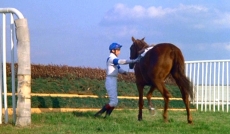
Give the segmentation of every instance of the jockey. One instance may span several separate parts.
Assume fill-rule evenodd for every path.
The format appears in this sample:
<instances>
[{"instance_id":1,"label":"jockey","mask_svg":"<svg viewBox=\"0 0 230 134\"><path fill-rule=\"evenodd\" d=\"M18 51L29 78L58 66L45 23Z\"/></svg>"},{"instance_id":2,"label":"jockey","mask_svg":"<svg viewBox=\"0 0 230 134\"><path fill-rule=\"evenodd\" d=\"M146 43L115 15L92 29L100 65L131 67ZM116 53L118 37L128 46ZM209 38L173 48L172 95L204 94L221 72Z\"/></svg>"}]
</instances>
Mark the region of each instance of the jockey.
<instances>
[{"instance_id":1,"label":"jockey","mask_svg":"<svg viewBox=\"0 0 230 134\"><path fill-rule=\"evenodd\" d=\"M139 61L139 58L133 60L125 59L118 59L118 55L120 54L120 49L123 46L117 43L113 43L109 46L110 54L106 61L106 74L105 87L109 96L109 103L105 104L100 111L98 111L95 115L95 117L100 115L104 113L106 110L106 114L105 117L108 115L110 115L115 107L116 107L118 103L117 92L117 79L118 73L125 75L127 75L127 72L123 70L120 66L121 65L127 64L134 63Z\"/></svg>"}]
</instances>

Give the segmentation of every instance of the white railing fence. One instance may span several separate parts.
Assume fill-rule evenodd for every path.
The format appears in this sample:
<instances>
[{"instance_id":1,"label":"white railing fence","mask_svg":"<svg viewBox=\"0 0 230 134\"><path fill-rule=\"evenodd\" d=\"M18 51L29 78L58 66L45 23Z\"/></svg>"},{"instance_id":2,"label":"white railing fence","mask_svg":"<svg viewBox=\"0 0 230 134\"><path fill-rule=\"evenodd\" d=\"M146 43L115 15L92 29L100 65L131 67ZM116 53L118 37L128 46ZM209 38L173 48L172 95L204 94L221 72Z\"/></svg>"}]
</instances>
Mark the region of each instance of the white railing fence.
<instances>
[{"instance_id":1,"label":"white railing fence","mask_svg":"<svg viewBox=\"0 0 230 134\"><path fill-rule=\"evenodd\" d=\"M21 13L21 12L14 8L0 8L0 13L2 14L2 18L0 18L1 21L2 19L2 27L0 27L0 31L2 31L2 33L0 32L1 37L0 40L1 40L0 45L0 124L2 124L2 120L3 110L4 110L4 116L5 114L4 121L6 123L8 123L8 112L7 93L7 85L6 66L6 62L12 62L11 63L11 67L12 95L12 99L13 119L13 123L17 122L16 121L16 107L15 88L15 74L14 70L15 70L14 66L15 62L15 42L16 42L15 21L16 19L20 20L25 18L24 17ZM7 47L8 49L10 45L10 52L11 54L7 54L8 52ZM11 55L11 58L7 61L7 56ZM18 52L24 51L18 49ZM18 58L18 63L19 63L19 59L20 61L22 60ZM4 109L3 108L2 104L3 104L4 101ZM21 37L21 33L20 33L16 35L20 35ZM3 100L2 95L3 93L4 98ZM22 67L18 67L19 70ZM23 26L25 25L21 25L19 26ZM30 61L27 62L30 63Z\"/></svg>"},{"instance_id":2,"label":"white railing fence","mask_svg":"<svg viewBox=\"0 0 230 134\"><path fill-rule=\"evenodd\" d=\"M186 74L193 83L194 87L193 89L194 93L194 99L192 103L196 105L196 108L201 110L202 111L224 111L228 112L229 111L230 99L229 72L229 64L230 60L208 60L204 61L187 61L185 62L186 66Z\"/></svg>"}]
</instances>

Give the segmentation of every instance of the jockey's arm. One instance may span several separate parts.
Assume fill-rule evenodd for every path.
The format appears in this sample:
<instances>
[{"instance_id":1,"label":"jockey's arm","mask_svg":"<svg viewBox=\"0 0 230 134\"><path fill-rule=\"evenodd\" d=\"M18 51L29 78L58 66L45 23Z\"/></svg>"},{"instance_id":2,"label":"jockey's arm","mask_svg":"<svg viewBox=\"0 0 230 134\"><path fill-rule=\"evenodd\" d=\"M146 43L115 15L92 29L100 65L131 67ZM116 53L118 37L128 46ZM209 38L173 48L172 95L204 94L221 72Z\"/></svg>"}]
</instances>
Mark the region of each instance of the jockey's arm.
<instances>
[{"instance_id":1,"label":"jockey's arm","mask_svg":"<svg viewBox=\"0 0 230 134\"><path fill-rule=\"evenodd\" d=\"M127 59L117 59L117 58L113 60L113 62L116 66L117 64L121 65L128 64L138 62L139 61L138 57L137 59L129 59L131 60Z\"/></svg>"}]
</instances>

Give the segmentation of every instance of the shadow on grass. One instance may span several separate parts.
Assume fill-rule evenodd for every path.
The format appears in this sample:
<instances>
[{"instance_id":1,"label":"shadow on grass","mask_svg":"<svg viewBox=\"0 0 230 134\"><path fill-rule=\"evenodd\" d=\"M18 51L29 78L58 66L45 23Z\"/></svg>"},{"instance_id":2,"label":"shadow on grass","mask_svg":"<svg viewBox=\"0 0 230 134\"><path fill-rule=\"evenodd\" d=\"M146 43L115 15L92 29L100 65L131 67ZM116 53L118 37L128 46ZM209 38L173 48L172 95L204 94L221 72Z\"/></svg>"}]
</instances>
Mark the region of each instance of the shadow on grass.
<instances>
[{"instance_id":1,"label":"shadow on grass","mask_svg":"<svg viewBox=\"0 0 230 134\"><path fill-rule=\"evenodd\" d=\"M52 107L55 108L61 108L59 102L58 98L54 97L56 98L51 98L52 102Z\"/></svg>"},{"instance_id":2,"label":"shadow on grass","mask_svg":"<svg viewBox=\"0 0 230 134\"><path fill-rule=\"evenodd\" d=\"M43 97L37 97L38 103L39 101L38 108L47 108L45 100Z\"/></svg>"},{"instance_id":3,"label":"shadow on grass","mask_svg":"<svg viewBox=\"0 0 230 134\"><path fill-rule=\"evenodd\" d=\"M93 111L89 112L81 112L75 111L71 113L76 117L80 118L83 117L93 119L91 118L98 119L104 119L109 118L109 116L108 116L105 118L105 115L100 115L102 116L95 117L95 113L97 112L91 112Z\"/></svg>"},{"instance_id":4,"label":"shadow on grass","mask_svg":"<svg viewBox=\"0 0 230 134\"><path fill-rule=\"evenodd\" d=\"M44 99L44 97L37 97L38 104L38 108L46 108L50 107L55 108L61 108L60 105L59 101L57 97L51 97L47 99ZM49 100L49 99L51 99L51 104ZM47 103L49 104L46 104Z\"/></svg>"},{"instance_id":5,"label":"shadow on grass","mask_svg":"<svg viewBox=\"0 0 230 134\"><path fill-rule=\"evenodd\" d=\"M73 114L73 115L77 117L94 117L94 114L96 113L90 112L81 112L75 111L71 113Z\"/></svg>"}]
</instances>

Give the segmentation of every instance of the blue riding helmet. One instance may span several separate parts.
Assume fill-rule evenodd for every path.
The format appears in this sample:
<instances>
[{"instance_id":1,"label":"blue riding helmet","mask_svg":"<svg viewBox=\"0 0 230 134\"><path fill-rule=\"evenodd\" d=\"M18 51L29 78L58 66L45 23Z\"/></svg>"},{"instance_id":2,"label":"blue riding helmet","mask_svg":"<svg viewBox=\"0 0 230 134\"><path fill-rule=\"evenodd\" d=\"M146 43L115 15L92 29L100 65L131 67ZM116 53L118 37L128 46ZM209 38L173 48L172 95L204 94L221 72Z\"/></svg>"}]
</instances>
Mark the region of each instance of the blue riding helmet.
<instances>
[{"instance_id":1,"label":"blue riding helmet","mask_svg":"<svg viewBox=\"0 0 230 134\"><path fill-rule=\"evenodd\" d=\"M109 50L114 50L119 49L123 46L117 43L113 43L109 46Z\"/></svg>"}]
</instances>

